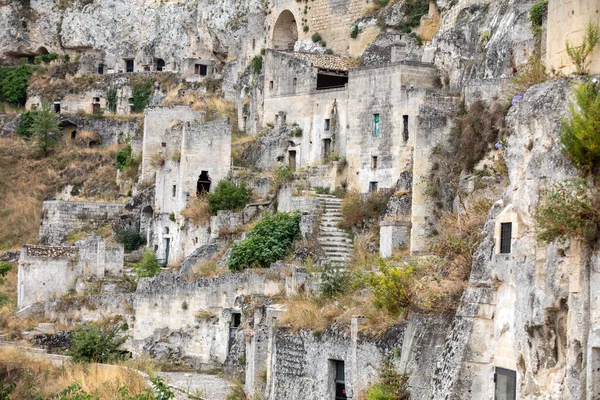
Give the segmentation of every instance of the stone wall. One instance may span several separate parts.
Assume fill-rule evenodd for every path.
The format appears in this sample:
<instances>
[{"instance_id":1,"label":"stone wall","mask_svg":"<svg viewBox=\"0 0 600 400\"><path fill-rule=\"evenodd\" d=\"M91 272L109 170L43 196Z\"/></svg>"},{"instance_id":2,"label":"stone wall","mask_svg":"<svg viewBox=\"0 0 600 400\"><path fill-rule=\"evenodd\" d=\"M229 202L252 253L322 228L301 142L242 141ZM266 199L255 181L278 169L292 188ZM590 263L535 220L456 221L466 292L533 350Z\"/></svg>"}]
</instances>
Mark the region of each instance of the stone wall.
<instances>
[{"instance_id":1,"label":"stone wall","mask_svg":"<svg viewBox=\"0 0 600 400\"><path fill-rule=\"evenodd\" d=\"M124 209L124 204L116 203L72 202L53 200L55 201L45 201L43 205L39 237L41 242L51 245L60 245L65 239L66 235L71 232L80 229L86 229L88 230L112 223Z\"/></svg>"},{"instance_id":2,"label":"stone wall","mask_svg":"<svg viewBox=\"0 0 600 400\"><path fill-rule=\"evenodd\" d=\"M576 71L566 52L566 40L573 46L580 46L585 32L585 27L588 22L600 23L600 6L596 0L549 0L548 5L547 30L546 45L546 64L549 69L555 70L567 75ZM597 46L587 59L590 61L589 70L590 73L600 73L600 46Z\"/></svg>"},{"instance_id":3,"label":"stone wall","mask_svg":"<svg viewBox=\"0 0 600 400\"><path fill-rule=\"evenodd\" d=\"M18 308L22 309L35 303L54 299L72 291L83 292L88 281L108 277L122 277L123 259L123 245L107 246L104 240L94 237L84 241L73 247L59 246L24 246L19 258L18 279Z\"/></svg>"}]
</instances>

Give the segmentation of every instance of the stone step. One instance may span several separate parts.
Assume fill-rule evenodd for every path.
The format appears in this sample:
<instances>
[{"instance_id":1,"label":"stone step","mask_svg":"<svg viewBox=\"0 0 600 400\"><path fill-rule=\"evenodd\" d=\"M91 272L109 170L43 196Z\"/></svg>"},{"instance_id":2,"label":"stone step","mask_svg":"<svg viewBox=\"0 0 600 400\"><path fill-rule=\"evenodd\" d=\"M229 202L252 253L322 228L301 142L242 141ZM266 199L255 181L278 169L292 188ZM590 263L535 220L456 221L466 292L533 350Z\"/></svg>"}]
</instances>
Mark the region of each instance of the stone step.
<instances>
[{"instance_id":1,"label":"stone step","mask_svg":"<svg viewBox=\"0 0 600 400\"><path fill-rule=\"evenodd\" d=\"M343 239L319 238L318 242L320 246L330 246L334 245L339 246L345 246L349 248L353 249L353 245L352 240L348 239Z\"/></svg>"},{"instance_id":2,"label":"stone step","mask_svg":"<svg viewBox=\"0 0 600 400\"><path fill-rule=\"evenodd\" d=\"M325 244L321 244L321 248L325 251L333 251L342 250L346 252L352 252L353 250L353 246L352 246L347 243L323 243Z\"/></svg>"},{"instance_id":3,"label":"stone step","mask_svg":"<svg viewBox=\"0 0 600 400\"><path fill-rule=\"evenodd\" d=\"M324 221L331 220L339 221L343 221L343 217L341 215L331 214L323 214L322 219L320 220Z\"/></svg>"},{"instance_id":4,"label":"stone step","mask_svg":"<svg viewBox=\"0 0 600 400\"><path fill-rule=\"evenodd\" d=\"M342 229L341 229L336 226L326 226L323 224L320 225L320 230L324 232L343 232L348 234L349 235L347 232Z\"/></svg>"},{"instance_id":5,"label":"stone step","mask_svg":"<svg viewBox=\"0 0 600 400\"><path fill-rule=\"evenodd\" d=\"M336 230L338 231L320 231L318 235L318 239L327 239L338 238L351 240L349 241L352 242L352 239L351 235L346 232L341 230Z\"/></svg>"}]
</instances>

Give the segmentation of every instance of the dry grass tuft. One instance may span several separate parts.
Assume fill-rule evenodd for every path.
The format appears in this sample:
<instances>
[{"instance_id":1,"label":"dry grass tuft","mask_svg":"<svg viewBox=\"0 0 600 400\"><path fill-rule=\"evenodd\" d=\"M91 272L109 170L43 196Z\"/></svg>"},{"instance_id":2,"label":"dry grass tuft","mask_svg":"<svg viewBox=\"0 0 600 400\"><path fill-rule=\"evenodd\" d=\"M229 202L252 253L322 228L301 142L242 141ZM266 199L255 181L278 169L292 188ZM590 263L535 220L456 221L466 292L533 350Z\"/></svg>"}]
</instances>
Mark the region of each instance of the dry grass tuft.
<instances>
[{"instance_id":1,"label":"dry grass tuft","mask_svg":"<svg viewBox=\"0 0 600 400\"><path fill-rule=\"evenodd\" d=\"M201 226L206 225L210 222L211 213L209 207L208 201L204 198L196 198L189 202L186 206L184 210L182 210L181 214L183 217L192 221L197 225Z\"/></svg>"},{"instance_id":2,"label":"dry grass tuft","mask_svg":"<svg viewBox=\"0 0 600 400\"><path fill-rule=\"evenodd\" d=\"M118 391L120 387L126 386L130 395L134 396L143 393L148 387L143 377L136 371L112 365L82 364L65 363L61 366L55 364L46 359L25 353L16 349L2 348L0 352L0 380L6 383L16 383L11 399L24 399L50 398L77 381L85 391L90 394L106 400L121 400L122 398Z\"/></svg>"},{"instance_id":3,"label":"dry grass tuft","mask_svg":"<svg viewBox=\"0 0 600 400\"><path fill-rule=\"evenodd\" d=\"M20 139L0 138L0 217L2 221L0 228L0 250L19 248L22 244L36 242L40 221L42 200L51 198L68 184L73 185L77 190L77 199L112 201L118 193L116 182L115 151L111 149L95 148L84 149L79 147L63 146L55 148L47 158L39 157L36 150Z\"/></svg>"}]
</instances>

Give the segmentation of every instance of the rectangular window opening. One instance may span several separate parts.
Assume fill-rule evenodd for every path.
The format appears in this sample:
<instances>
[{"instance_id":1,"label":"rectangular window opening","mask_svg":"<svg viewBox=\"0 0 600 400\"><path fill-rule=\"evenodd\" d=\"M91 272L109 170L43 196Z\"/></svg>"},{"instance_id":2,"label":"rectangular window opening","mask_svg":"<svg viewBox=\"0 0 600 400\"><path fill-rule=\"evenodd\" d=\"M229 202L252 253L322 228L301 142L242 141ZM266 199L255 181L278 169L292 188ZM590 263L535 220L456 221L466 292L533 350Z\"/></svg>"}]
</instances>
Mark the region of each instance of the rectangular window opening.
<instances>
[{"instance_id":1,"label":"rectangular window opening","mask_svg":"<svg viewBox=\"0 0 600 400\"><path fill-rule=\"evenodd\" d=\"M60 113L61 111L61 106L60 102L54 102L53 104L54 112L56 113Z\"/></svg>"},{"instance_id":2,"label":"rectangular window opening","mask_svg":"<svg viewBox=\"0 0 600 400\"><path fill-rule=\"evenodd\" d=\"M380 115L378 114L373 114L373 136L378 137L380 133Z\"/></svg>"},{"instance_id":3,"label":"rectangular window opening","mask_svg":"<svg viewBox=\"0 0 600 400\"><path fill-rule=\"evenodd\" d=\"M290 168L294 171L296 170L296 151L289 151L289 158L288 160Z\"/></svg>"},{"instance_id":4,"label":"rectangular window opening","mask_svg":"<svg viewBox=\"0 0 600 400\"><path fill-rule=\"evenodd\" d=\"M269 83L269 88L271 91L274 87L274 83L275 82L271 81Z\"/></svg>"},{"instance_id":5,"label":"rectangular window opening","mask_svg":"<svg viewBox=\"0 0 600 400\"><path fill-rule=\"evenodd\" d=\"M347 396L345 382L345 365L344 361L338 360L330 360L330 367L331 371L329 376L333 380L334 400L346 400Z\"/></svg>"},{"instance_id":6,"label":"rectangular window opening","mask_svg":"<svg viewBox=\"0 0 600 400\"><path fill-rule=\"evenodd\" d=\"M241 313L232 313L231 323L231 327L234 328L238 328L241 324Z\"/></svg>"},{"instance_id":7,"label":"rectangular window opening","mask_svg":"<svg viewBox=\"0 0 600 400\"><path fill-rule=\"evenodd\" d=\"M500 236L500 254L507 254L511 253L512 226L512 223L501 223Z\"/></svg>"},{"instance_id":8,"label":"rectangular window opening","mask_svg":"<svg viewBox=\"0 0 600 400\"><path fill-rule=\"evenodd\" d=\"M323 139L323 157L326 162L329 158L331 154L331 146L332 140L330 139Z\"/></svg>"},{"instance_id":9,"label":"rectangular window opening","mask_svg":"<svg viewBox=\"0 0 600 400\"><path fill-rule=\"evenodd\" d=\"M172 197L176 197L176 191L177 187L178 186L174 185L172 187Z\"/></svg>"},{"instance_id":10,"label":"rectangular window opening","mask_svg":"<svg viewBox=\"0 0 600 400\"><path fill-rule=\"evenodd\" d=\"M99 65L98 63L98 68L97 70L98 74L104 74L104 64L100 63Z\"/></svg>"},{"instance_id":11,"label":"rectangular window opening","mask_svg":"<svg viewBox=\"0 0 600 400\"><path fill-rule=\"evenodd\" d=\"M495 399L510 400L516 400L516 371L506 369L498 367L496 367L494 379L495 385Z\"/></svg>"},{"instance_id":12,"label":"rectangular window opening","mask_svg":"<svg viewBox=\"0 0 600 400\"><path fill-rule=\"evenodd\" d=\"M126 71L127 73L131 73L134 72L134 60L132 59L127 59L125 60L126 64Z\"/></svg>"},{"instance_id":13,"label":"rectangular window opening","mask_svg":"<svg viewBox=\"0 0 600 400\"><path fill-rule=\"evenodd\" d=\"M405 142L408 141L409 137L409 129L408 127L409 119L408 115L404 115L403 118L403 139Z\"/></svg>"},{"instance_id":14,"label":"rectangular window opening","mask_svg":"<svg viewBox=\"0 0 600 400\"><path fill-rule=\"evenodd\" d=\"M329 119L325 119L324 122L325 120L324 129L325 131L329 131L330 129L330 124L331 120Z\"/></svg>"},{"instance_id":15,"label":"rectangular window opening","mask_svg":"<svg viewBox=\"0 0 600 400\"><path fill-rule=\"evenodd\" d=\"M166 146L166 142L162 142L161 145L161 147L165 148Z\"/></svg>"},{"instance_id":16,"label":"rectangular window opening","mask_svg":"<svg viewBox=\"0 0 600 400\"><path fill-rule=\"evenodd\" d=\"M207 75L207 65L201 64L195 64L195 73L196 75L205 76Z\"/></svg>"},{"instance_id":17,"label":"rectangular window opening","mask_svg":"<svg viewBox=\"0 0 600 400\"><path fill-rule=\"evenodd\" d=\"M371 161L371 168L373 169L377 169L378 163L378 157L376 156L372 156Z\"/></svg>"},{"instance_id":18,"label":"rectangular window opening","mask_svg":"<svg viewBox=\"0 0 600 400\"><path fill-rule=\"evenodd\" d=\"M369 192L372 193L376 192L378 189L378 182L370 182L369 185Z\"/></svg>"},{"instance_id":19,"label":"rectangular window opening","mask_svg":"<svg viewBox=\"0 0 600 400\"><path fill-rule=\"evenodd\" d=\"M317 90L328 89L340 88L344 88L348 81L348 76L347 72L339 71L329 71L319 70L317 77Z\"/></svg>"}]
</instances>

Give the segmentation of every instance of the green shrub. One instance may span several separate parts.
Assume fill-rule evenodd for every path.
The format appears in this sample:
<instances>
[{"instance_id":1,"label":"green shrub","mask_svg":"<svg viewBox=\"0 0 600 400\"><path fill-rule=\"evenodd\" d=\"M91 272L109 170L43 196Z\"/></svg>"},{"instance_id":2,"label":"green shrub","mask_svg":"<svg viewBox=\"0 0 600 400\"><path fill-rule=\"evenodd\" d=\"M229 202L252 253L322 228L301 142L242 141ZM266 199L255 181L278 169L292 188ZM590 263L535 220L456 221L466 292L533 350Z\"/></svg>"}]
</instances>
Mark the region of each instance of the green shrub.
<instances>
[{"instance_id":1,"label":"green shrub","mask_svg":"<svg viewBox=\"0 0 600 400\"><path fill-rule=\"evenodd\" d=\"M210 211L212 214L216 214L220 210L240 211L246 204L248 204L252 196L252 189L247 187L243 181L239 186L227 180L221 180L213 192L207 194L207 199Z\"/></svg>"},{"instance_id":2,"label":"green shrub","mask_svg":"<svg viewBox=\"0 0 600 400\"><path fill-rule=\"evenodd\" d=\"M122 325L103 326L103 327L93 324L89 324L79 328L72 337L71 346L68 352L75 362L94 362L103 363L117 360L121 358L121 353L118 349L121 344L126 340L127 337L117 338L118 331L122 329Z\"/></svg>"},{"instance_id":3,"label":"green shrub","mask_svg":"<svg viewBox=\"0 0 600 400\"><path fill-rule=\"evenodd\" d=\"M314 33L311 37L312 41L315 43L317 43L321 41L322 39L321 35L318 33Z\"/></svg>"},{"instance_id":4,"label":"green shrub","mask_svg":"<svg viewBox=\"0 0 600 400\"><path fill-rule=\"evenodd\" d=\"M407 307L411 304L410 299L409 287L415 271L414 267L410 266L406 268L397 267L380 259L380 266L379 273L372 272L365 276L366 283L373 289L376 307L386 309L392 316L397 316L404 312Z\"/></svg>"},{"instance_id":5,"label":"green shrub","mask_svg":"<svg viewBox=\"0 0 600 400\"><path fill-rule=\"evenodd\" d=\"M316 194L330 194L330 188L328 187L315 186L314 189Z\"/></svg>"},{"instance_id":6,"label":"green shrub","mask_svg":"<svg viewBox=\"0 0 600 400\"><path fill-rule=\"evenodd\" d=\"M151 250L146 250L144 253L140 262L134 266L133 270L138 278L150 278L155 276L160 270L161 266L158 262L155 254Z\"/></svg>"},{"instance_id":7,"label":"green shrub","mask_svg":"<svg viewBox=\"0 0 600 400\"><path fill-rule=\"evenodd\" d=\"M145 80L138 82L134 84L132 89L133 107L133 111L139 113L143 112L147 105L153 89L153 85L151 79L145 79Z\"/></svg>"},{"instance_id":8,"label":"green shrub","mask_svg":"<svg viewBox=\"0 0 600 400\"><path fill-rule=\"evenodd\" d=\"M4 279L8 273L12 268L12 264L6 261L0 261L0 284L2 284L4 283ZM0 303L2 302L0 299Z\"/></svg>"},{"instance_id":9,"label":"green shrub","mask_svg":"<svg viewBox=\"0 0 600 400\"><path fill-rule=\"evenodd\" d=\"M419 26L422 16L428 14L429 10L429 0L406 0L405 5L405 18L401 22L397 24L394 28L402 31L409 34L412 30L412 28ZM388 4L388 0L381 0L377 3L378 7L383 7Z\"/></svg>"},{"instance_id":10,"label":"green shrub","mask_svg":"<svg viewBox=\"0 0 600 400\"><path fill-rule=\"evenodd\" d=\"M598 188L592 187L583 180L577 179L557 183L543 190L541 194L541 200L534 213L534 219L536 224L537 238L542 241L548 243L573 238L590 240L595 238L600 217L600 209Z\"/></svg>"},{"instance_id":11,"label":"green shrub","mask_svg":"<svg viewBox=\"0 0 600 400\"><path fill-rule=\"evenodd\" d=\"M584 36L581 46L572 46L567 39L565 43L567 54L576 68L576 74L581 75L587 74L587 67L590 62L588 58L600 40L600 25L597 23L592 23L591 20L586 24Z\"/></svg>"},{"instance_id":12,"label":"green shrub","mask_svg":"<svg viewBox=\"0 0 600 400\"><path fill-rule=\"evenodd\" d=\"M33 122L30 128L31 135L36 142L38 148L44 155L48 154L49 150L57 144L61 132L59 120L50 103L44 100L42 103L41 109L34 115Z\"/></svg>"},{"instance_id":13,"label":"green shrub","mask_svg":"<svg viewBox=\"0 0 600 400\"><path fill-rule=\"evenodd\" d=\"M299 235L299 227L300 215L297 213L274 213L266 216L260 221L256 225L248 234L247 239L232 246L227 265L231 271L240 271L246 268L260 267L264 268L269 267L271 263L281 259L291 250L294 241Z\"/></svg>"},{"instance_id":14,"label":"green shrub","mask_svg":"<svg viewBox=\"0 0 600 400\"><path fill-rule=\"evenodd\" d=\"M309 26L307 25L303 25L303 30L305 33L309 31Z\"/></svg>"},{"instance_id":15,"label":"green shrub","mask_svg":"<svg viewBox=\"0 0 600 400\"><path fill-rule=\"evenodd\" d=\"M597 167L600 163L600 91L597 85L590 82L578 85L574 90L575 104L570 104L569 109L572 118L563 121L560 137L560 140L563 151L570 159L576 167L589 172Z\"/></svg>"},{"instance_id":16,"label":"green shrub","mask_svg":"<svg viewBox=\"0 0 600 400\"><path fill-rule=\"evenodd\" d=\"M274 185L276 188L285 183L290 183L293 179L294 173L292 168L288 165L276 165L273 169L272 173L273 175Z\"/></svg>"},{"instance_id":17,"label":"green shrub","mask_svg":"<svg viewBox=\"0 0 600 400\"><path fill-rule=\"evenodd\" d=\"M355 38L357 37L359 33L359 29L358 25L354 25L351 27L350 36L351 38Z\"/></svg>"},{"instance_id":18,"label":"green shrub","mask_svg":"<svg viewBox=\"0 0 600 400\"><path fill-rule=\"evenodd\" d=\"M31 67L27 65L22 65L15 67L0 67L0 100L16 106L21 106L25 104L27 97L27 90L31 76L33 71Z\"/></svg>"},{"instance_id":19,"label":"green shrub","mask_svg":"<svg viewBox=\"0 0 600 400\"><path fill-rule=\"evenodd\" d=\"M119 171L123 171L131 162L132 156L132 149L130 145L128 144L127 146L117 151L115 157L115 164L116 166Z\"/></svg>"},{"instance_id":20,"label":"green shrub","mask_svg":"<svg viewBox=\"0 0 600 400\"><path fill-rule=\"evenodd\" d=\"M124 244L124 251L129 252L137 250L141 245L145 244L145 239L140 235L138 231L131 229L122 229L119 233L118 238L120 243Z\"/></svg>"},{"instance_id":21,"label":"green shrub","mask_svg":"<svg viewBox=\"0 0 600 400\"><path fill-rule=\"evenodd\" d=\"M541 28L543 23L543 19L547 12L548 6L548 0L539 0L530 8L529 18L531 22L532 27L537 27Z\"/></svg>"},{"instance_id":22,"label":"green shrub","mask_svg":"<svg viewBox=\"0 0 600 400\"><path fill-rule=\"evenodd\" d=\"M395 368L393 363L388 360L384 360L379 370L380 380L381 381L369 387L366 394L366 400L410 400L410 394L408 384L408 378L406 375L398 373Z\"/></svg>"},{"instance_id":23,"label":"green shrub","mask_svg":"<svg viewBox=\"0 0 600 400\"><path fill-rule=\"evenodd\" d=\"M36 111L26 111L20 114L19 123L17 130L17 135L28 138L31 136L31 128L35 119Z\"/></svg>"},{"instance_id":24,"label":"green shrub","mask_svg":"<svg viewBox=\"0 0 600 400\"><path fill-rule=\"evenodd\" d=\"M117 89L114 87L110 87L107 91L107 107L110 112L116 112L117 100Z\"/></svg>"},{"instance_id":25,"label":"green shrub","mask_svg":"<svg viewBox=\"0 0 600 400\"><path fill-rule=\"evenodd\" d=\"M336 266L325 265L322 272L320 288L319 288L321 296L332 298L345 292L350 287L350 277L346 271Z\"/></svg>"},{"instance_id":26,"label":"green shrub","mask_svg":"<svg viewBox=\"0 0 600 400\"><path fill-rule=\"evenodd\" d=\"M329 48L325 50L324 53L325 54L329 55L333 55L334 53L332 49L330 48Z\"/></svg>"},{"instance_id":27,"label":"green shrub","mask_svg":"<svg viewBox=\"0 0 600 400\"><path fill-rule=\"evenodd\" d=\"M257 75L261 73L263 64L263 58L260 56L256 56L251 60L250 67L253 73Z\"/></svg>"}]
</instances>

